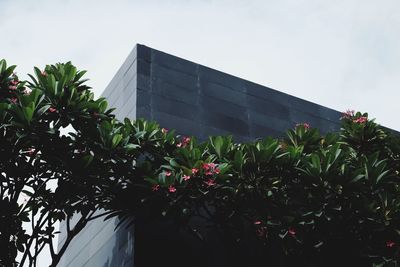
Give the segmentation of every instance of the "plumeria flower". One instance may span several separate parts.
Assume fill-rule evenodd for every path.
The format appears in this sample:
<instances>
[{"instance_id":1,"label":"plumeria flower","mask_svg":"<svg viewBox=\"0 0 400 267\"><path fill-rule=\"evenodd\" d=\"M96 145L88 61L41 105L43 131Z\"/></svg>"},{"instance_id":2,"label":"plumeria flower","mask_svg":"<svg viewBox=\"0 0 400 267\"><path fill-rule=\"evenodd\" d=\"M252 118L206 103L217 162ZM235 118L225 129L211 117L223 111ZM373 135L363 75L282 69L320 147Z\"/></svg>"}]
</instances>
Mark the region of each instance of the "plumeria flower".
<instances>
[{"instance_id":1,"label":"plumeria flower","mask_svg":"<svg viewBox=\"0 0 400 267\"><path fill-rule=\"evenodd\" d=\"M339 119L348 119L352 118L355 114L355 111L353 110L345 110L347 111L342 113L342 117Z\"/></svg>"},{"instance_id":2,"label":"plumeria flower","mask_svg":"<svg viewBox=\"0 0 400 267\"><path fill-rule=\"evenodd\" d=\"M205 171L205 175L209 175L218 174L220 173L220 170L217 168L215 167L218 166L214 163L203 163L202 165L202 169Z\"/></svg>"},{"instance_id":3,"label":"plumeria flower","mask_svg":"<svg viewBox=\"0 0 400 267\"><path fill-rule=\"evenodd\" d=\"M306 129L310 129L310 124L306 123L298 123L297 125L296 123L296 128L300 126L302 126Z\"/></svg>"},{"instance_id":4,"label":"plumeria flower","mask_svg":"<svg viewBox=\"0 0 400 267\"><path fill-rule=\"evenodd\" d=\"M292 236L294 237L296 234L296 232L295 228L291 227L288 229L288 233Z\"/></svg>"},{"instance_id":5,"label":"plumeria flower","mask_svg":"<svg viewBox=\"0 0 400 267\"><path fill-rule=\"evenodd\" d=\"M203 183L207 184L206 185L210 187L216 185L216 183L214 179L209 179Z\"/></svg>"},{"instance_id":6,"label":"plumeria flower","mask_svg":"<svg viewBox=\"0 0 400 267\"><path fill-rule=\"evenodd\" d=\"M18 87L14 85L10 85L8 88L10 89L8 90L16 90L17 88Z\"/></svg>"},{"instance_id":7,"label":"plumeria flower","mask_svg":"<svg viewBox=\"0 0 400 267\"><path fill-rule=\"evenodd\" d=\"M177 143L176 146L179 147L185 147L190 143L191 139L190 137L183 137L181 142Z\"/></svg>"},{"instance_id":8,"label":"plumeria flower","mask_svg":"<svg viewBox=\"0 0 400 267\"><path fill-rule=\"evenodd\" d=\"M190 179L192 177L188 175L183 175L182 178L185 182L186 181Z\"/></svg>"},{"instance_id":9,"label":"plumeria flower","mask_svg":"<svg viewBox=\"0 0 400 267\"><path fill-rule=\"evenodd\" d=\"M394 241L390 240L386 241L386 247L391 248L395 246L396 245Z\"/></svg>"},{"instance_id":10,"label":"plumeria flower","mask_svg":"<svg viewBox=\"0 0 400 267\"><path fill-rule=\"evenodd\" d=\"M57 109L53 107L51 107L48 109L50 113L53 113L57 111Z\"/></svg>"},{"instance_id":11,"label":"plumeria flower","mask_svg":"<svg viewBox=\"0 0 400 267\"><path fill-rule=\"evenodd\" d=\"M190 143L191 139L190 137L183 137L182 142L183 147L185 147Z\"/></svg>"},{"instance_id":12,"label":"plumeria flower","mask_svg":"<svg viewBox=\"0 0 400 267\"><path fill-rule=\"evenodd\" d=\"M152 186L152 191L154 192L159 190L160 189L160 185L157 184Z\"/></svg>"},{"instance_id":13,"label":"plumeria flower","mask_svg":"<svg viewBox=\"0 0 400 267\"><path fill-rule=\"evenodd\" d=\"M258 220L256 221L254 221L254 225L260 225L262 222Z\"/></svg>"},{"instance_id":14,"label":"plumeria flower","mask_svg":"<svg viewBox=\"0 0 400 267\"><path fill-rule=\"evenodd\" d=\"M204 163L203 162L202 167L204 170L214 169L216 166L216 164L214 163Z\"/></svg>"},{"instance_id":15,"label":"plumeria flower","mask_svg":"<svg viewBox=\"0 0 400 267\"><path fill-rule=\"evenodd\" d=\"M171 176L172 172L171 174L171 171L166 171L165 170L164 175L168 177Z\"/></svg>"},{"instance_id":16,"label":"plumeria flower","mask_svg":"<svg viewBox=\"0 0 400 267\"><path fill-rule=\"evenodd\" d=\"M352 121L355 123L361 124L367 122L368 120L368 118L364 116L363 116L359 118Z\"/></svg>"},{"instance_id":17,"label":"plumeria flower","mask_svg":"<svg viewBox=\"0 0 400 267\"><path fill-rule=\"evenodd\" d=\"M193 175L196 175L199 171L200 170L196 168L192 168L192 170L191 170Z\"/></svg>"},{"instance_id":18,"label":"plumeria flower","mask_svg":"<svg viewBox=\"0 0 400 267\"><path fill-rule=\"evenodd\" d=\"M263 227L259 227L256 232L257 236L262 237L266 237L267 235L267 227L265 226L261 226Z\"/></svg>"},{"instance_id":19,"label":"plumeria flower","mask_svg":"<svg viewBox=\"0 0 400 267\"><path fill-rule=\"evenodd\" d=\"M20 82L16 79L15 79L11 81L10 84L15 86L16 85Z\"/></svg>"},{"instance_id":20,"label":"plumeria flower","mask_svg":"<svg viewBox=\"0 0 400 267\"><path fill-rule=\"evenodd\" d=\"M31 156L35 153L35 149L33 148L31 148L27 150L26 153L30 156Z\"/></svg>"},{"instance_id":21,"label":"plumeria flower","mask_svg":"<svg viewBox=\"0 0 400 267\"><path fill-rule=\"evenodd\" d=\"M168 190L171 194L172 193L176 192L176 188L173 186L171 184L168 188Z\"/></svg>"},{"instance_id":22,"label":"plumeria flower","mask_svg":"<svg viewBox=\"0 0 400 267\"><path fill-rule=\"evenodd\" d=\"M31 89L27 88L22 92L26 95L31 95L29 94L33 91Z\"/></svg>"}]
</instances>

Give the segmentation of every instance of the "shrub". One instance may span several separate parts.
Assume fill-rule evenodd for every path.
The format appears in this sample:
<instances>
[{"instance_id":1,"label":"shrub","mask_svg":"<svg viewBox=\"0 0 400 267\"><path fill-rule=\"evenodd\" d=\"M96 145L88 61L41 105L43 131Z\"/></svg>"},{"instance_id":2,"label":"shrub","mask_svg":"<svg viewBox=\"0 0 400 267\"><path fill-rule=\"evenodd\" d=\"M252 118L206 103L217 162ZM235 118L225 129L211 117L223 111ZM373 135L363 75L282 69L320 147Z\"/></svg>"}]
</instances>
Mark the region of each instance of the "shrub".
<instances>
[{"instance_id":1,"label":"shrub","mask_svg":"<svg viewBox=\"0 0 400 267\"><path fill-rule=\"evenodd\" d=\"M229 137L212 137L206 142L198 143L195 138L183 137L176 139L173 133L159 128L153 123L138 120L134 125L136 134L141 133L137 144L141 153L134 165L134 174L123 182L112 198L109 209L120 211L119 215L122 220L132 218L149 221L172 220L183 228L188 227L200 234L191 221L195 217L205 217L217 227L230 234L232 242L244 242L250 231L259 241L251 244L254 250L261 250L260 255L275 251L267 261L282 267L281 257L294 261L303 266L369 266L394 265L398 263L400 245L399 216L400 199L399 190L399 137L368 119L368 114L348 112L343 115L341 132L320 136L319 131L306 124L298 125L287 133L287 138L281 140L268 138L244 144L237 144Z\"/></svg>"}]
</instances>

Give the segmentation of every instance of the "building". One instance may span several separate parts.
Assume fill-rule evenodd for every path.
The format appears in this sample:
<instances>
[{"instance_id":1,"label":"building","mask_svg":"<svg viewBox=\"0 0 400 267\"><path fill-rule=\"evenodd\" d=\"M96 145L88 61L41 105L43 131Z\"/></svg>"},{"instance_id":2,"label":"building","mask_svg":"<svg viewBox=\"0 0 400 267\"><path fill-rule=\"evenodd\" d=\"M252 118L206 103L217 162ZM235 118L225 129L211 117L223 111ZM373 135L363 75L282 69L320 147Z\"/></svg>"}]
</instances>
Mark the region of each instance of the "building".
<instances>
[{"instance_id":1,"label":"building","mask_svg":"<svg viewBox=\"0 0 400 267\"><path fill-rule=\"evenodd\" d=\"M137 45L127 58L103 93L111 107L115 107L117 118L143 118L157 121L163 128L176 129L179 134L199 137L202 141L210 135L233 135L235 140L244 141L267 136L280 136L297 123L306 122L324 132L338 130L340 125L339 120L341 114L336 111L242 79L165 53L142 45ZM93 221L73 241L58 266L67 267L93 266L97 267L134 266L134 259L141 261L139 252L146 249L145 243L156 240L154 236L145 241L142 231L137 235L133 227L127 229L123 226L114 232L117 221L113 219L105 222L101 220ZM60 242L66 237L60 236ZM215 264L216 267L224 264Z\"/></svg>"}]
</instances>

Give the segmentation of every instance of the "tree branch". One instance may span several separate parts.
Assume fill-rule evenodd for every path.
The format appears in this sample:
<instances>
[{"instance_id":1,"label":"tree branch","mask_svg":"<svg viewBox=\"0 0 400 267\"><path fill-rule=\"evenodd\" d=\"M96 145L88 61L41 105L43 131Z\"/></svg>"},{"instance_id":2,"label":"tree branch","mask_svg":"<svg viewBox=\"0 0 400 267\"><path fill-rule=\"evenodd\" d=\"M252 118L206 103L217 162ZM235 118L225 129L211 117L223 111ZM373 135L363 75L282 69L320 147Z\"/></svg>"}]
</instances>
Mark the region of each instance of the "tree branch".
<instances>
[{"instance_id":1,"label":"tree branch","mask_svg":"<svg viewBox=\"0 0 400 267\"><path fill-rule=\"evenodd\" d=\"M48 267L56 267L60 260L62 256L65 252L68 246L73 239L86 225L88 221L86 217L88 215L83 215L82 217L74 227L71 231L67 232L67 236L66 240L57 254L54 255L54 257L52 257L52 262L50 266Z\"/></svg>"}]
</instances>

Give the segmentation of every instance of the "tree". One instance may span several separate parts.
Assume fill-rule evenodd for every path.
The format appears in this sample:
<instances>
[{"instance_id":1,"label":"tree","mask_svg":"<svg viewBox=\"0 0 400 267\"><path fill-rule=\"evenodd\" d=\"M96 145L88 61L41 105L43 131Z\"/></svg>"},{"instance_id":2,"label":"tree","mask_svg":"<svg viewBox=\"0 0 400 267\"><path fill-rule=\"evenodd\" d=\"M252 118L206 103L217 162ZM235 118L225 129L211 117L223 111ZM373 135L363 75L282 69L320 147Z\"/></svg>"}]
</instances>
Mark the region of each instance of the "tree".
<instances>
[{"instance_id":1,"label":"tree","mask_svg":"<svg viewBox=\"0 0 400 267\"><path fill-rule=\"evenodd\" d=\"M47 66L44 71L34 68L35 76L30 75L31 82L19 81L14 72L15 66L8 67L3 59L0 63L0 113L1 127L0 148L1 152L0 161L1 176L0 191L1 200L0 241L2 252L0 258L0 263L5 266L16 266L17 249L22 253L20 264L28 262L28 266L36 266L37 255L45 248L49 248L55 266L71 240L91 219L102 215L94 213L99 205L97 197L98 190L96 181L111 174L107 171L107 163L94 160L94 153L105 160L110 160L112 155L108 154L106 140L101 140L100 131L101 125L114 123L110 110L106 110L107 104L103 99L93 100L93 94L81 79L85 72L79 71L70 63ZM67 238L64 245L57 252L54 247L53 240L58 231L54 226L57 221L65 221L67 225ZM70 225L71 217L79 213L81 217L75 225ZM65 127L70 130L71 134L62 134Z\"/></svg>"},{"instance_id":2,"label":"tree","mask_svg":"<svg viewBox=\"0 0 400 267\"><path fill-rule=\"evenodd\" d=\"M327 266L331 264L370 266L398 265L400 248L400 221L399 170L400 146L399 137L368 118L368 114L348 112L343 115L341 132L324 135L304 122L288 132L286 138L280 139L267 138L243 144L235 143L231 137L211 137L208 141L199 143L194 137L183 137L158 126L155 122L125 120L121 122L115 119L104 98L95 100L83 77L85 71L78 71L71 63L48 65L42 72L36 67L29 81L20 81L14 73L15 66L8 67L3 59L0 63L0 191L0 246L5 253L0 253L0 266L16 266L18 250L21 254L20 265L36 266L37 256L45 249L49 249L52 257L52 266L56 266L72 239L94 218L119 216L120 222L127 220L134 222L172 221L182 229L196 233L203 240L201 229L191 220L196 216L212 223L219 231L226 244L244 243L251 237L250 247L258 251L256 264L268 263L281 266L290 261L307 266ZM59 233L55 227L56 222L66 223L67 241L56 251L53 238ZM78 221L72 224L72 217Z\"/></svg>"}]
</instances>

